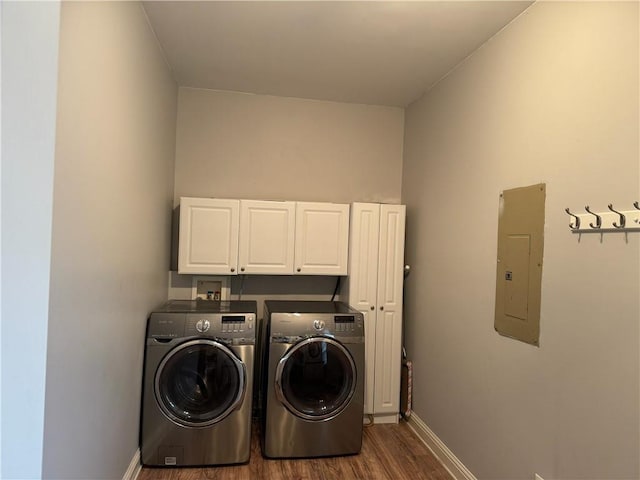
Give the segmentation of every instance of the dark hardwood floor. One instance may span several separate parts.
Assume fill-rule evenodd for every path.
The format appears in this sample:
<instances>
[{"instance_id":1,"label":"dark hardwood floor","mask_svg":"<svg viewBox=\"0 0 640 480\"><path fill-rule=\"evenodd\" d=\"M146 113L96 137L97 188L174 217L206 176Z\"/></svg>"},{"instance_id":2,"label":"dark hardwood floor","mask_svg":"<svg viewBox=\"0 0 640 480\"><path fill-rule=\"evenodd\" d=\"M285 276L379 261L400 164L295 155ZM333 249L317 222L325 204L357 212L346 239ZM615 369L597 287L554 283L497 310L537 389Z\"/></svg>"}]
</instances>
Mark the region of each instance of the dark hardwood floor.
<instances>
[{"instance_id":1,"label":"dark hardwood floor","mask_svg":"<svg viewBox=\"0 0 640 480\"><path fill-rule=\"evenodd\" d=\"M451 476L410 428L407 424L402 422L396 425L372 425L364 428L363 446L360 454L348 456L326 458L273 460L262 458L256 427L253 433L251 458L249 464L206 468L154 468L144 467L139 475L137 480L234 480L257 479L282 480L350 480L354 479L383 480L421 479L426 480L452 480Z\"/></svg>"}]
</instances>

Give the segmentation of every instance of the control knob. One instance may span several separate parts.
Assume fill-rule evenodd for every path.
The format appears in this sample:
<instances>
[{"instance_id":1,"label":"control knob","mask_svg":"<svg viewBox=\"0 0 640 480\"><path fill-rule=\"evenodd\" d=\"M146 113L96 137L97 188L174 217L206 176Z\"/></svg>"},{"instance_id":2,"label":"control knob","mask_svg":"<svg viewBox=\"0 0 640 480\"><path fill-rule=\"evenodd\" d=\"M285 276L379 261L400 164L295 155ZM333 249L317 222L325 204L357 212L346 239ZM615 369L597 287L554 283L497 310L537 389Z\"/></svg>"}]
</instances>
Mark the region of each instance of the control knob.
<instances>
[{"instance_id":1,"label":"control knob","mask_svg":"<svg viewBox=\"0 0 640 480\"><path fill-rule=\"evenodd\" d=\"M201 319L197 321L196 326L196 330L200 333L204 333L208 331L210 327L210 323L209 320L205 319Z\"/></svg>"}]
</instances>

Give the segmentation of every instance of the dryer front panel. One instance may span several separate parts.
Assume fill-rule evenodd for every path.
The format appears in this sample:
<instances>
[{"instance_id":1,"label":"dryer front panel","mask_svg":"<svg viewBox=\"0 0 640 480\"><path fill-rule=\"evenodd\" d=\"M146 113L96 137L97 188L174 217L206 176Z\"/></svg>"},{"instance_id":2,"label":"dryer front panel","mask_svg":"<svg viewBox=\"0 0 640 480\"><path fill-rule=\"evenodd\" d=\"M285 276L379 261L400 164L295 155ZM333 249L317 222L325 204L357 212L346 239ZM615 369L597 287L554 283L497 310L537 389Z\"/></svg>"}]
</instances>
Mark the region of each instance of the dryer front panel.
<instances>
[{"instance_id":1,"label":"dryer front panel","mask_svg":"<svg viewBox=\"0 0 640 480\"><path fill-rule=\"evenodd\" d=\"M351 354L342 344L328 337L312 337L301 341L290 348L280 360L275 373L275 386L277 399L283 403L290 412L299 417L306 420L321 421L333 418L346 408L353 396L356 389L357 375L356 366Z\"/></svg>"},{"instance_id":2,"label":"dryer front panel","mask_svg":"<svg viewBox=\"0 0 640 480\"><path fill-rule=\"evenodd\" d=\"M155 392L156 400L164 415L177 424L189 427L207 427L222 420L241 405L245 389L246 377L245 366L228 347L211 339L199 339L186 342L171 350L163 359L158 367L155 378Z\"/></svg>"}]
</instances>

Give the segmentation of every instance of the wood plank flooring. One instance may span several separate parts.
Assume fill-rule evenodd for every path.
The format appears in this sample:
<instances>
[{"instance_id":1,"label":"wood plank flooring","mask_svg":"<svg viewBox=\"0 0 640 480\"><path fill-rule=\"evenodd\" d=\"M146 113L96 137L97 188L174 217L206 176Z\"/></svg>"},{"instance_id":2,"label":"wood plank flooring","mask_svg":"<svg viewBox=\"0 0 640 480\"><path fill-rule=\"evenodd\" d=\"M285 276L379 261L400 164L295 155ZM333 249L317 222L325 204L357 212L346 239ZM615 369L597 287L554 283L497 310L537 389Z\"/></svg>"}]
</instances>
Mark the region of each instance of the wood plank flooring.
<instances>
[{"instance_id":1,"label":"wood plank flooring","mask_svg":"<svg viewBox=\"0 0 640 480\"><path fill-rule=\"evenodd\" d=\"M261 456L257 427L253 431L251 458L249 464L206 468L154 468L144 467L139 475L137 480L241 480L252 479L287 480L400 480L404 479L441 480L453 480L451 476L405 422L395 425L372 425L364 428L363 445L361 453L356 455L326 458L306 459L287 459L283 460L265 459Z\"/></svg>"}]
</instances>

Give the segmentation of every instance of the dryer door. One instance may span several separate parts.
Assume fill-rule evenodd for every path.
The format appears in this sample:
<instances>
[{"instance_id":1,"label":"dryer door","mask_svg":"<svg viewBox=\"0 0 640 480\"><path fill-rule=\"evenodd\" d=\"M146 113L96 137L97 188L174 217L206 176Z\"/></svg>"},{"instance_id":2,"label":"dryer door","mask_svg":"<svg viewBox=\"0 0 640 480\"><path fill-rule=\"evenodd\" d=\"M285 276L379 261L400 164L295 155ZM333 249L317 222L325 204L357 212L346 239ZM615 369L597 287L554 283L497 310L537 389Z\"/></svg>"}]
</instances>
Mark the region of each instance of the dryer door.
<instances>
[{"instance_id":1,"label":"dryer door","mask_svg":"<svg viewBox=\"0 0 640 480\"><path fill-rule=\"evenodd\" d=\"M168 353L161 362L155 375L155 391L156 399L164 414L171 420L180 425L191 427L206 427L222 420L241 404L244 394L246 373L244 364L225 345L210 339L198 339L183 343Z\"/></svg>"},{"instance_id":2,"label":"dryer door","mask_svg":"<svg viewBox=\"0 0 640 480\"><path fill-rule=\"evenodd\" d=\"M327 420L339 414L349 403L355 392L357 376L355 364L349 351L340 343L328 337L314 337L303 340L289 349L279 362L276 371L275 380L277 397L294 415L309 420Z\"/></svg>"}]
</instances>

